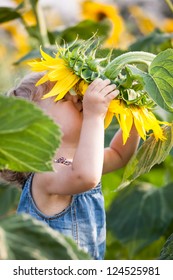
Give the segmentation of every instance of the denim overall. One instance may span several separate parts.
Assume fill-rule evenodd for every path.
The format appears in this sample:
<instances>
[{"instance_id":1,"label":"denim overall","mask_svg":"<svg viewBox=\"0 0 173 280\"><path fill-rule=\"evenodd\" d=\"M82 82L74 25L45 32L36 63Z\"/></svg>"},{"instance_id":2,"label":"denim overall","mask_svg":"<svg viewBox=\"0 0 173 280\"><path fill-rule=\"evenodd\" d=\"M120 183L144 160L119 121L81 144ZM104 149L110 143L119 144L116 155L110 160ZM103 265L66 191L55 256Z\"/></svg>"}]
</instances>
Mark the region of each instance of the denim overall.
<instances>
[{"instance_id":1,"label":"denim overall","mask_svg":"<svg viewBox=\"0 0 173 280\"><path fill-rule=\"evenodd\" d=\"M105 247L106 231L105 227L106 225L105 221L104 200L101 190L101 185L100 183L94 188L88 191L73 195L70 205L66 207L63 211L57 214L50 216L43 214L37 207L32 197L31 189L32 187L32 179L34 174L31 175L24 184L23 189L17 211L17 213L27 213L39 220L44 222L52 228L58 231L66 236L73 238L80 248L86 252L90 254L93 259L104 259Z\"/></svg>"}]
</instances>

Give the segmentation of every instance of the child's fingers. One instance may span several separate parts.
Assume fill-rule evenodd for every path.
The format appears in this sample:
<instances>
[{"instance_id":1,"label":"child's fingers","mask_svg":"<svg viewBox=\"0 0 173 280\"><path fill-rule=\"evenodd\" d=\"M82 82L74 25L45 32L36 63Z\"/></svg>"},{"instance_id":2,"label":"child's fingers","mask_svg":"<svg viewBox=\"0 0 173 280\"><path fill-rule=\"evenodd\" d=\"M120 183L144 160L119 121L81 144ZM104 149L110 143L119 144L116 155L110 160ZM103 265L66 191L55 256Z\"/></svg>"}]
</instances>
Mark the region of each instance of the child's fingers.
<instances>
[{"instance_id":1,"label":"child's fingers","mask_svg":"<svg viewBox=\"0 0 173 280\"><path fill-rule=\"evenodd\" d=\"M98 78L96 79L88 86L87 91L93 91L96 86L102 81L100 80L102 79Z\"/></svg>"},{"instance_id":2,"label":"child's fingers","mask_svg":"<svg viewBox=\"0 0 173 280\"><path fill-rule=\"evenodd\" d=\"M100 94L104 96L105 96L116 89L116 85L114 84L110 84L106 86L98 93Z\"/></svg>"},{"instance_id":3,"label":"child's fingers","mask_svg":"<svg viewBox=\"0 0 173 280\"><path fill-rule=\"evenodd\" d=\"M119 95L119 91L120 90L116 89L110 92L110 93L105 96L105 98L106 98L108 102L115 98Z\"/></svg>"},{"instance_id":4,"label":"child's fingers","mask_svg":"<svg viewBox=\"0 0 173 280\"><path fill-rule=\"evenodd\" d=\"M89 86L87 90L89 90L89 91L94 93L98 93L104 88L108 85L110 84L110 80L108 79L103 80L99 78L98 78L92 82Z\"/></svg>"}]
</instances>

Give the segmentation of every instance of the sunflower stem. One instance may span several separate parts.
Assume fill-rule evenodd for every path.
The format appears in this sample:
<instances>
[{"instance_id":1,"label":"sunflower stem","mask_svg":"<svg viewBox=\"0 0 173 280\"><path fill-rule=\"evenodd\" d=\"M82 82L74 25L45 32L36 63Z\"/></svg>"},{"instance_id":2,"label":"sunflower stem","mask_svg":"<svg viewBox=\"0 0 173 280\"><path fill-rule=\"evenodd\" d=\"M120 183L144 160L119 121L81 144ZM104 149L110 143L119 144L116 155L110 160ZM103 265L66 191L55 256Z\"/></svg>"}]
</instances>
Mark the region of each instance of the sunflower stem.
<instances>
[{"instance_id":1,"label":"sunflower stem","mask_svg":"<svg viewBox=\"0 0 173 280\"><path fill-rule=\"evenodd\" d=\"M44 15L42 8L38 0L38 3L36 5L36 15L39 28L41 40L41 42L43 46L43 47L47 47L50 46L50 43L47 32L47 28Z\"/></svg>"},{"instance_id":2,"label":"sunflower stem","mask_svg":"<svg viewBox=\"0 0 173 280\"><path fill-rule=\"evenodd\" d=\"M172 4L171 0L165 0L166 3L169 7L172 12L173 12L173 2Z\"/></svg>"},{"instance_id":3,"label":"sunflower stem","mask_svg":"<svg viewBox=\"0 0 173 280\"><path fill-rule=\"evenodd\" d=\"M137 63L143 63L149 66L155 57L157 55L155 55L151 53L139 51L135 51L133 52L128 52L121 55L117 57L109 63L105 69L104 74L107 78L114 80L122 69L126 64Z\"/></svg>"}]
</instances>

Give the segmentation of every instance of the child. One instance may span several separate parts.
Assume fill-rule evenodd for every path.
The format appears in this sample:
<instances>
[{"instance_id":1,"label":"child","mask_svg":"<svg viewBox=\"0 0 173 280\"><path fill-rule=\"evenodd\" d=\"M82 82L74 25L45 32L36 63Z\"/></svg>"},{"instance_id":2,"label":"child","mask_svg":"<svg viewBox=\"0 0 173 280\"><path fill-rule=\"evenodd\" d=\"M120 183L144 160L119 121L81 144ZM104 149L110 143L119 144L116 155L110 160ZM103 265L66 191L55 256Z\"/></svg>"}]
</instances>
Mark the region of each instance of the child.
<instances>
[{"instance_id":1,"label":"child","mask_svg":"<svg viewBox=\"0 0 173 280\"><path fill-rule=\"evenodd\" d=\"M53 97L42 99L40 98L53 87L53 83L47 82L37 87L35 85L40 78L42 74L33 74L26 76L16 89L9 94L18 97L25 98L34 102L61 127L62 133L62 142L55 155L53 162L54 172L49 172L30 174L28 178L22 177L25 181L18 208L18 213L28 213L37 219L47 223L49 226L65 235L73 238L77 242L78 246L90 254L93 259L104 259L106 231L104 204L100 182L102 174L114 171L124 166L128 161L136 149L139 141L139 138L134 127L132 128L130 137L124 146L122 143L122 134L120 130L116 133L111 142L109 147L104 149L104 118L108 108L110 101L116 97L118 93L115 86L108 80L97 79L90 84L82 100L79 95L71 95L68 92L63 99L55 103ZM18 181L22 182L22 179L18 177Z\"/></svg>"}]
</instances>

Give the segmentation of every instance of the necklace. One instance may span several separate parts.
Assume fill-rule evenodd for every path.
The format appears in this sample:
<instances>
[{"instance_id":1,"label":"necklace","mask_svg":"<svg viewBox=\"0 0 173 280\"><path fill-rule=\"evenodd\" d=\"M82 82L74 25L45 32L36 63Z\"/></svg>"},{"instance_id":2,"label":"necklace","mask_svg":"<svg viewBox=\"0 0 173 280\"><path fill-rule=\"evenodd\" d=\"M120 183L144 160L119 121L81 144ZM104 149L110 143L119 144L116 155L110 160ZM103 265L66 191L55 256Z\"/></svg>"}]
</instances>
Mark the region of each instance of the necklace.
<instances>
[{"instance_id":1,"label":"necklace","mask_svg":"<svg viewBox=\"0 0 173 280\"><path fill-rule=\"evenodd\" d=\"M61 157L57 159L54 159L55 164L56 163L60 163L66 165L71 165L72 163L72 162L67 160L66 158L62 157Z\"/></svg>"}]
</instances>

